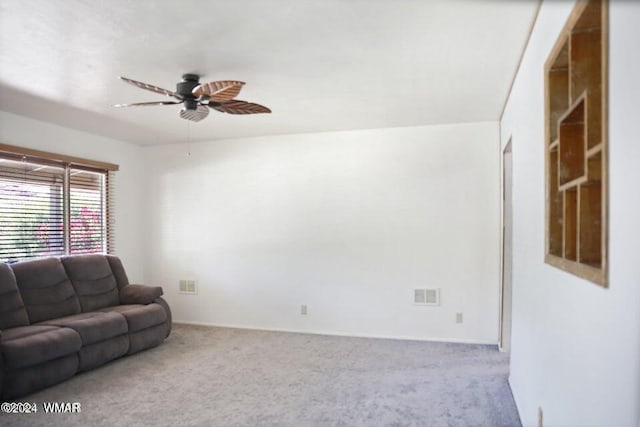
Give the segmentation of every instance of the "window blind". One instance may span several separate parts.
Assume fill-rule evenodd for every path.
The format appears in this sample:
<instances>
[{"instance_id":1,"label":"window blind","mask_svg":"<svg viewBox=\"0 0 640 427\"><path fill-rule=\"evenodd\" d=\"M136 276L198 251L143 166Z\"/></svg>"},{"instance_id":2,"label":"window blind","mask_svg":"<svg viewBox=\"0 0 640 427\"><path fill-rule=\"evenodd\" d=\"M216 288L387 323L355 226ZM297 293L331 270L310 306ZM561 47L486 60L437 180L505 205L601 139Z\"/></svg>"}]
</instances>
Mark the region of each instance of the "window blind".
<instances>
[{"instance_id":1,"label":"window blind","mask_svg":"<svg viewBox=\"0 0 640 427\"><path fill-rule=\"evenodd\" d=\"M66 162L56 155L50 159L42 157L43 152L37 152L38 156L7 152L6 145L0 145L0 223L0 262L12 262L34 257L96 253L114 253L114 181L117 165L106 164L108 169L78 164L81 159L73 158Z\"/></svg>"},{"instance_id":2,"label":"window blind","mask_svg":"<svg viewBox=\"0 0 640 427\"><path fill-rule=\"evenodd\" d=\"M106 178L105 191L106 216L105 220L107 237L106 235L106 252L110 254L116 254L115 237L116 224L115 221L115 200L116 178L115 171L110 170L106 173L105 180Z\"/></svg>"},{"instance_id":3,"label":"window blind","mask_svg":"<svg viewBox=\"0 0 640 427\"><path fill-rule=\"evenodd\" d=\"M7 159L0 159L0 261L13 261L26 258L51 255L61 255L65 253L64 222L64 168Z\"/></svg>"},{"instance_id":4,"label":"window blind","mask_svg":"<svg viewBox=\"0 0 640 427\"><path fill-rule=\"evenodd\" d=\"M69 172L69 204L70 208L69 223L69 254L101 253L106 251L105 208L104 204L105 198L105 174L75 169L71 168Z\"/></svg>"}]
</instances>

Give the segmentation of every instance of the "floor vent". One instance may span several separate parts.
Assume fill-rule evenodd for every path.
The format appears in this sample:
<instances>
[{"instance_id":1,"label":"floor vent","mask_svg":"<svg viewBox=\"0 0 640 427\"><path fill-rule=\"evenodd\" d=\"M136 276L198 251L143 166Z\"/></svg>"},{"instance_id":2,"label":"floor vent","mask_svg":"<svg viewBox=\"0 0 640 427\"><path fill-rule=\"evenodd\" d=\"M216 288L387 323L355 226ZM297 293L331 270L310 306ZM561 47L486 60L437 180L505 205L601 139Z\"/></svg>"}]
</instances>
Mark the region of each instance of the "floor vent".
<instances>
[{"instance_id":1,"label":"floor vent","mask_svg":"<svg viewBox=\"0 0 640 427\"><path fill-rule=\"evenodd\" d=\"M440 289L414 289L414 304L419 305L440 306Z\"/></svg>"},{"instance_id":2,"label":"floor vent","mask_svg":"<svg viewBox=\"0 0 640 427\"><path fill-rule=\"evenodd\" d=\"M179 283L179 292L185 294L197 294L196 281L194 280L180 280Z\"/></svg>"}]
</instances>

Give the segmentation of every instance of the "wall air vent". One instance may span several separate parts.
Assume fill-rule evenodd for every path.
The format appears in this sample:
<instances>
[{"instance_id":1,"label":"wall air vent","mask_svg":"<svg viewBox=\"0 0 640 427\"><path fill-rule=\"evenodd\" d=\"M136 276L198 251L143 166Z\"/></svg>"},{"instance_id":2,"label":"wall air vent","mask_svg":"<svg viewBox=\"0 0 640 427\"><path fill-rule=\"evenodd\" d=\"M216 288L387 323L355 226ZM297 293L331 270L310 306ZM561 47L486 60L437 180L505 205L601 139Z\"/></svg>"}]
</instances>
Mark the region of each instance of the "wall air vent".
<instances>
[{"instance_id":1,"label":"wall air vent","mask_svg":"<svg viewBox=\"0 0 640 427\"><path fill-rule=\"evenodd\" d=\"M179 292L182 294L197 294L197 290L196 281L194 280L184 280L184 279L179 281Z\"/></svg>"},{"instance_id":2,"label":"wall air vent","mask_svg":"<svg viewBox=\"0 0 640 427\"><path fill-rule=\"evenodd\" d=\"M440 304L440 289L414 289L414 304L418 305L439 306Z\"/></svg>"}]
</instances>

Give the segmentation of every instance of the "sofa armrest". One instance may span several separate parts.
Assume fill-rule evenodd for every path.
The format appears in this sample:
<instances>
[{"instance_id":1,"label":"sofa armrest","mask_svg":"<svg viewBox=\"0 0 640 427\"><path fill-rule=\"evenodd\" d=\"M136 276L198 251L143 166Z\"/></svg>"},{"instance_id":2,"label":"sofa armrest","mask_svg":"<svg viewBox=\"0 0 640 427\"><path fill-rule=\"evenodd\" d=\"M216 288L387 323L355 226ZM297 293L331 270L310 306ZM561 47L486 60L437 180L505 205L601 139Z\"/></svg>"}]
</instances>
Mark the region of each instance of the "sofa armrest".
<instances>
[{"instance_id":1,"label":"sofa armrest","mask_svg":"<svg viewBox=\"0 0 640 427\"><path fill-rule=\"evenodd\" d=\"M156 299L163 295L162 287L130 284L120 289L119 294L120 303L123 304L146 304L145 305L153 303Z\"/></svg>"},{"instance_id":2,"label":"sofa armrest","mask_svg":"<svg viewBox=\"0 0 640 427\"><path fill-rule=\"evenodd\" d=\"M167 317L166 325L167 327L166 337L168 337L171 331L172 327L172 314L170 308L167 303L164 299L160 297L155 300L154 299L154 303L161 305L165 310Z\"/></svg>"}]
</instances>

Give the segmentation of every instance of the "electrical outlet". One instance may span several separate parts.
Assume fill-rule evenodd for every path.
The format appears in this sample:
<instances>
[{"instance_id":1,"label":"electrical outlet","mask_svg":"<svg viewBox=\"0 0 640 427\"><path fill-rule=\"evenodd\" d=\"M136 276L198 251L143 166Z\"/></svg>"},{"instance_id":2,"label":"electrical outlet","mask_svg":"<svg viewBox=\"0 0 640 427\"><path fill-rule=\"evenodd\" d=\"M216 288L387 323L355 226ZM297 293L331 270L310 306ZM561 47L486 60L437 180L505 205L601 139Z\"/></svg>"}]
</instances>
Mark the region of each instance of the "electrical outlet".
<instances>
[{"instance_id":1,"label":"electrical outlet","mask_svg":"<svg viewBox=\"0 0 640 427\"><path fill-rule=\"evenodd\" d=\"M543 411L542 407L539 407L538 410L538 427L543 427Z\"/></svg>"},{"instance_id":2,"label":"electrical outlet","mask_svg":"<svg viewBox=\"0 0 640 427\"><path fill-rule=\"evenodd\" d=\"M300 312L301 315L307 315L307 305L301 305Z\"/></svg>"},{"instance_id":3,"label":"electrical outlet","mask_svg":"<svg viewBox=\"0 0 640 427\"><path fill-rule=\"evenodd\" d=\"M456 312L456 323L460 324L463 323L463 314L462 312L458 312L457 314Z\"/></svg>"}]
</instances>

